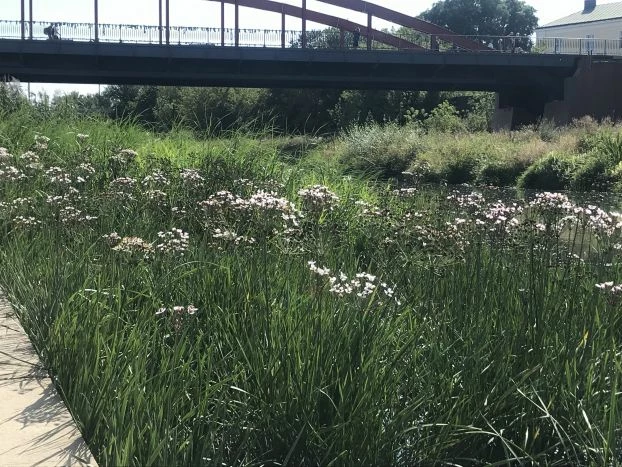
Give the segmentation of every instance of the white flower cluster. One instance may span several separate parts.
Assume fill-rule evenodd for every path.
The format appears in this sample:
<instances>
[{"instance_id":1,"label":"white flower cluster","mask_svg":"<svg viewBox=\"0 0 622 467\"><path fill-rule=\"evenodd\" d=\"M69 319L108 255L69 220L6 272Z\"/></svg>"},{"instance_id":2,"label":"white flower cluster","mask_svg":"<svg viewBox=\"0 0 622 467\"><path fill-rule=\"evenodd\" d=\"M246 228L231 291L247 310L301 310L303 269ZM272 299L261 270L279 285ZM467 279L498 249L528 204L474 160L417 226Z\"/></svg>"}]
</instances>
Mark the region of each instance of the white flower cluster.
<instances>
[{"instance_id":1,"label":"white flower cluster","mask_svg":"<svg viewBox=\"0 0 622 467\"><path fill-rule=\"evenodd\" d=\"M409 198L413 197L417 194L418 190L415 188L411 187L409 188L404 188L393 190L393 195L394 195L401 198Z\"/></svg>"},{"instance_id":2,"label":"white flower cluster","mask_svg":"<svg viewBox=\"0 0 622 467\"><path fill-rule=\"evenodd\" d=\"M67 187L73 183L73 181L70 174L66 173L63 169L59 167L54 166L49 168L45 171L45 175L50 183L58 185Z\"/></svg>"},{"instance_id":3,"label":"white flower cluster","mask_svg":"<svg viewBox=\"0 0 622 467\"><path fill-rule=\"evenodd\" d=\"M94 166L92 164L88 163L81 163L76 167L76 171L82 178L86 180L90 178L91 175L95 174L96 170Z\"/></svg>"},{"instance_id":4,"label":"white flower cluster","mask_svg":"<svg viewBox=\"0 0 622 467\"><path fill-rule=\"evenodd\" d=\"M309 270L321 277L328 277L328 281L330 286L329 292L341 297L350 296L355 296L359 298L369 298L373 293L378 293L386 298L394 300L397 305L401 305L401 302L396 298L394 289L385 283L376 283L377 277L373 275L363 272L357 273L353 279L349 279L342 271L337 275L331 277L331 271L327 268L318 267L315 261L308 261Z\"/></svg>"},{"instance_id":5,"label":"white flower cluster","mask_svg":"<svg viewBox=\"0 0 622 467\"><path fill-rule=\"evenodd\" d=\"M224 230L217 228L214 232L212 236L215 239L224 240L222 241L234 243L235 245L246 244L255 244L256 242L255 238L246 236L240 236L234 231L228 230Z\"/></svg>"},{"instance_id":6,"label":"white flower cluster","mask_svg":"<svg viewBox=\"0 0 622 467\"><path fill-rule=\"evenodd\" d=\"M166 199L168 195L164 192L160 190L145 190L144 194L148 201L153 202L159 204L163 203Z\"/></svg>"},{"instance_id":7,"label":"white flower cluster","mask_svg":"<svg viewBox=\"0 0 622 467\"><path fill-rule=\"evenodd\" d=\"M112 232L112 233L105 235L101 236L108 244L111 247L117 246L122 241L123 237L122 237L116 232Z\"/></svg>"},{"instance_id":8,"label":"white flower cluster","mask_svg":"<svg viewBox=\"0 0 622 467\"><path fill-rule=\"evenodd\" d=\"M26 217L22 216L18 216L13 219L13 222L16 228L30 228L35 227L41 225L41 222L35 218L31 216Z\"/></svg>"},{"instance_id":9,"label":"white flower cluster","mask_svg":"<svg viewBox=\"0 0 622 467\"><path fill-rule=\"evenodd\" d=\"M63 223L67 224L74 223L78 223L89 222L97 219L97 217L92 216L85 214L80 210L72 206L65 206L60 210L59 215L59 220Z\"/></svg>"},{"instance_id":10,"label":"white flower cluster","mask_svg":"<svg viewBox=\"0 0 622 467\"><path fill-rule=\"evenodd\" d=\"M48 145L51 139L47 137L42 135L35 135L35 150L41 151L46 150L48 149Z\"/></svg>"},{"instance_id":11,"label":"white flower cluster","mask_svg":"<svg viewBox=\"0 0 622 467\"><path fill-rule=\"evenodd\" d=\"M297 194L302 198L304 210L319 212L326 210L333 210L334 206L339 202L339 197L325 186L321 185L315 185L307 188L299 190Z\"/></svg>"},{"instance_id":12,"label":"white flower cluster","mask_svg":"<svg viewBox=\"0 0 622 467\"><path fill-rule=\"evenodd\" d=\"M617 285L616 286L612 280L611 282L607 282L598 284L596 284L596 288L600 289L613 295L622 295L622 284Z\"/></svg>"},{"instance_id":13,"label":"white flower cluster","mask_svg":"<svg viewBox=\"0 0 622 467\"><path fill-rule=\"evenodd\" d=\"M148 258L149 254L153 252L153 244L146 241L139 237L122 237L119 241L112 249L115 251L127 253L132 254L141 254Z\"/></svg>"},{"instance_id":14,"label":"white flower cluster","mask_svg":"<svg viewBox=\"0 0 622 467\"><path fill-rule=\"evenodd\" d=\"M0 164L3 163L9 162L13 157L10 153L7 148L1 147L0 148Z\"/></svg>"},{"instance_id":15,"label":"white flower cluster","mask_svg":"<svg viewBox=\"0 0 622 467\"><path fill-rule=\"evenodd\" d=\"M123 149L116 154L110 157L110 161L120 165L124 165L128 164L136 159L138 155L136 151L129 149Z\"/></svg>"},{"instance_id":16,"label":"white flower cluster","mask_svg":"<svg viewBox=\"0 0 622 467\"><path fill-rule=\"evenodd\" d=\"M228 191L224 190L218 192L215 194L210 196L207 200L199 202L198 204L204 211L208 212L212 210L221 210L229 207L235 209L239 208L244 206L245 200L242 198Z\"/></svg>"},{"instance_id":17,"label":"white flower cluster","mask_svg":"<svg viewBox=\"0 0 622 467\"><path fill-rule=\"evenodd\" d=\"M184 253L188 250L189 244L189 234L180 229L174 228L166 232L159 232L158 235L160 243L156 247L157 250L163 253L184 255Z\"/></svg>"},{"instance_id":18,"label":"white flower cluster","mask_svg":"<svg viewBox=\"0 0 622 467\"><path fill-rule=\"evenodd\" d=\"M476 219L476 225L487 227L491 231L504 230L509 233L514 228L518 227L520 224L519 216L523 213L524 208L516 203L514 203L507 205L501 201L498 201L487 206L481 213L481 218Z\"/></svg>"},{"instance_id":19,"label":"white flower cluster","mask_svg":"<svg viewBox=\"0 0 622 467\"><path fill-rule=\"evenodd\" d=\"M484 197L481 193L473 192L467 195L464 195L456 192L446 197L446 199L453 202L458 205L458 207L465 209L469 211L476 212L480 210L486 201Z\"/></svg>"},{"instance_id":20,"label":"white flower cluster","mask_svg":"<svg viewBox=\"0 0 622 467\"><path fill-rule=\"evenodd\" d=\"M388 215L388 211L380 208L362 200L360 200L355 203L357 207L361 208L361 215L366 216L374 217L378 217L384 219Z\"/></svg>"},{"instance_id":21,"label":"white flower cluster","mask_svg":"<svg viewBox=\"0 0 622 467\"><path fill-rule=\"evenodd\" d=\"M214 210L224 211L228 209L259 215L266 225L278 218L283 221L283 228L299 227L299 221L303 215L298 211L293 203L284 198L280 197L274 192L267 192L260 190L247 199L238 196L228 191L221 191L211 196L206 200L198 203L201 208L207 213Z\"/></svg>"},{"instance_id":22,"label":"white flower cluster","mask_svg":"<svg viewBox=\"0 0 622 467\"><path fill-rule=\"evenodd\" d=\"M45 201L48 205L55 207L70 205L72 202L81 200L80 192L74 187L69 187L65 195L54 195L56 196L48 195Z\"/></svg>"},{"instance_id":23,"label":"white flower cluster","mask_svg":"<svg viewBox=\"0 0 622 467\"><path fill-rule=\"evenodd\" d=\"M83 143L87 141L89 139L89 135L88 134L84 134L78 133L76 136L76 138L79 143Z\"/></svg>"},{"instance_id":24,"label":"white flower cluster","mask_svg":"<svg viewBox=\"0 0 622 467\"><path fill-rule=\"evenodd\" d=\"M198 170L194 169L190 169L186 168L187 169L181 169L180 176L183 182L187 187L194 188L200 187L204 183L205 179L200 174Z\"/></svg>"},{"instance_id":25,"label":"white flower cluster","mask_svg":"<svg viewBox=\"0 0 622 467\"><path fill-rule=\"evenodd\" d=\"M39 164L40 160L39 156L34 152L32 151L28 151L26 152L20 156L20 161L26 164L28 164L32 166L35 164ZM33 167L38 167L38 165L37 165Z\"/></svg>"},{"instance_id":26,"label":"white flower cluster","mask_svg":"<svg viewBox=\"0 0 622 467\"><path fill-rule=\"evenodd\" d=\"M12 201L11 204L13 208L26 207L30 207L34 206L35 202L35 198L31 197L24 197L22 198L17 198Z\"/></svg>"},{"instance_id":27,"label":"white flower cluster","mask_svg":"<svg viewBox=\"0 0 622 467\"><path fill-rule=\"evenodd\" d=\"M120 192L127 192L131 191L135 188L136 184L136 180L132 178L128 177L120 177L115 179L110 182L110 189Z\"/></svg>"},{"instance_id":28,"label":"white flower cluster","mask_svg":"<svg viewBox=\"0 0 622 467\"><path fill-rule=\"evenodd\" d=\"M26 179L27 177L22 171L15 167L10 165L0 165L0 181L4 181L13 182L20 181Z\"/></svg>"},{"instance_id":29,"label":"white flower cluster","mask_svg":"<svg viewBox=\"0 0 622 467\"><path fill-rule=\"evenodd\" d=\"M244 178L242 179L237 179L233 181L233 185L238 188L243 188L251 190L255 190L255 184L252 180Z\"/></svg>"},{"instance_id":30,"label":"white flower cluster","mask_svg":"<svg viewBox=\"0 0 622 467\"><path fill-rule=\"evenodd\" d=\"M552 215L557 217L558 224L556 230L562 230L565 225L579 222L591 228L594 233L602 237L611 237L618 234L622 231L622 214L615 212L607 212L593 205L589 205L585 207L578 206L570 201L566 195L558 193L547 193L538 194L534 200L529 203L529 207L534 209L545 218ZM539 225L539 230L546 230L547 226Z\"/></svg>"},{"instance_id":31,"label":"white flower cluster","mask_svg":"<svg viewBox=\"0 0 622 467\"><path fill-rule=\"evenodd\" d=\"M183 315L185 314L190 316L194 315L198 312L198 308L193 305L189 305L185 307L183 306L174 306L169 308L165 307L160 307L156 313L154 313L158 316L169 314L176 315Z\"/></svg>"},{"instance_id":32,"label":"white flower cluster","mask_svg":"<svg viewBox=\"0 0 622 467\"><path fill-rule=\"evenodd\" d=\"M575 205L571 203L567 195L559 193L544 192L536 195L536 198L529 203L529 207L550 211L559 211L561 212L574 211Z\"/></svg>"},{"instance_id":33,"label":"white flower cluster","mask_svg":"<svg viewBox=\"0 0 622 467\"><path fill-rule=\"evenodd\" d=\"M156 311L155 316L160 317L168 317L171 321L172 327L176 332L180 331L186 320L194 316L199 312L198 308L191 304L192 305L182 306L178 305L170 307L161 307Z\"/></svg>"},{"instance_id":34,"label":"white flower cluster","mask_svg":"<svg viewBox=\"0 0 622 467\"><path fill-rule=\"evenodd\" d=\"M162 187L167 186L171 183L166 176L160 171L154 171L149 175L145 176L142 182L143 187Z\"/></svg>"}]
</instances>

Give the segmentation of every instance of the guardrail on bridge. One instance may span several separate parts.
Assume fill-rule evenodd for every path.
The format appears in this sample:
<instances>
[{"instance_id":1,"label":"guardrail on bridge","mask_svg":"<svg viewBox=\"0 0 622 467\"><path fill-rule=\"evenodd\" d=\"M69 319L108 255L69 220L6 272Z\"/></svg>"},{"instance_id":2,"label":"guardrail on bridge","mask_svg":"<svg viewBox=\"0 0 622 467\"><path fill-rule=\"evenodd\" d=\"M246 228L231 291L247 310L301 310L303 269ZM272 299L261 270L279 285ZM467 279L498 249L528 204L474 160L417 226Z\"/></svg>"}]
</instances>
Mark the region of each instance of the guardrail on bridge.
<instances>
[{"instance_id":1,"label":"guardrail on bridge","mask_svg":"<svg viewBox=\"0 0 622 467\"><path fill-rule=\"evenodd\" d=\"M458 52L462 50L452 44L452 38L460 37L486 44L486 49L476 53L520 53L610 56L622 56L622 40L612 40L589 38L538 38L518 36L431 36L415 32L404 34L390 33L399 37L432 52ZM0 20L0 39L53 40L87 42L97 42L143 44L164 44L165 27L151 25L99 24L96 35L95 25L90 23L28 22ZM340 31L334 28L319 30L309 30L304 33L306 40L302 41L303 31L286 30L238 29L237 34L238 45L244 47L287 48L301 47L304 42L308 48L337 49L365 49L359 46L360 37L353 33ZM236 28L223 29L217 28L170 26L169 31L169 45L200 45L232 47L236 45ZM372 50L394 50L396 49L372 38L373 45ZM50 26L54 28L55 34L50 34ZM416 53L421 53L422 49L415 49Z\"/></svg>"}]
</instances>

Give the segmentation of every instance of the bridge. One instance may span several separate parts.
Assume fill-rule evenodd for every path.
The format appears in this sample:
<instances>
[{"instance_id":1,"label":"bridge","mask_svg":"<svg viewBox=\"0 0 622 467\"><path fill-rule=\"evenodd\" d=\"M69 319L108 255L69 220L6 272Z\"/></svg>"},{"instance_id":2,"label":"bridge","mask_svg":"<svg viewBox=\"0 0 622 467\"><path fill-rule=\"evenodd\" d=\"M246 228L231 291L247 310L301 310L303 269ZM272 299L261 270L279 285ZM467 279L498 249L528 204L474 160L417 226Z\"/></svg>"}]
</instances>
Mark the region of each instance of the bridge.
<instances>
[{"instance_id":1,"label":"bridge","mask_svg":"<svg viewBox=\"0 0 622 467\"><path fill-rule=\"evenodd\" d=\"M158 0L159 25L99 24L98 0L93 0L93 23L46 23L33 21L32 0L26 17L25 0L21 0L20 21L0 21L0 74L26 82L206 86L430 90L471 90L499 92L498 122L501 127L527 123L545 114L562 122L585 110L565 108L563 104L573 91L568 84L583 69L583 82L588 71L612 60L607 51L619 50L616 44L595 40L548 39L534 45L530 37L466 37L432 24L362 0L319 0L325 3L363 13L368 17L365 25L307 9L306 0L298 7L271 0L215 0L221 5L220 28L170 26L170 0ZM240 29L239 10L242 6L280 14L282 27L278 30ZM376 17L407 28L405 34L378 30L372 26ZM609 66L594 76L602 76L583 85L593 86L604 80L622 77L622 72ZM225 27L225 4L234 5L234 28ZM602 100L604 107L592 114L609 113L622 97ZM284 19L289 16L300 20L301 30L286 30ZM307 21L327 26L321 30L308 30Z\"/></svg>"}]
</instances>

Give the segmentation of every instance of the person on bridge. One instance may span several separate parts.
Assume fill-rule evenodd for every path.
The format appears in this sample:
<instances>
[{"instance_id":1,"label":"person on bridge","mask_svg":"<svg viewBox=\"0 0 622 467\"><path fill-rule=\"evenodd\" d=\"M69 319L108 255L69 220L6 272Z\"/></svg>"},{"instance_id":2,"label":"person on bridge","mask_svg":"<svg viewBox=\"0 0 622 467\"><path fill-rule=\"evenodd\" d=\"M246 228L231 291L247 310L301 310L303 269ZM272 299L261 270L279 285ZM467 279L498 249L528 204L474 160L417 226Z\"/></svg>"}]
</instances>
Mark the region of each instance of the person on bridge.
<instances>
[{"instance_id":1,"label":"person on bridge","mask_svg":"<svg viewBox=\"0 0 622 467\"><path fill-rule=\"evenodd\" d=\"M58 30L57 25L53 23L51 23L48 27L44 28L44 33L48 36L48 40L60 40L60 36Z\"/></svg>"}]
</instances>

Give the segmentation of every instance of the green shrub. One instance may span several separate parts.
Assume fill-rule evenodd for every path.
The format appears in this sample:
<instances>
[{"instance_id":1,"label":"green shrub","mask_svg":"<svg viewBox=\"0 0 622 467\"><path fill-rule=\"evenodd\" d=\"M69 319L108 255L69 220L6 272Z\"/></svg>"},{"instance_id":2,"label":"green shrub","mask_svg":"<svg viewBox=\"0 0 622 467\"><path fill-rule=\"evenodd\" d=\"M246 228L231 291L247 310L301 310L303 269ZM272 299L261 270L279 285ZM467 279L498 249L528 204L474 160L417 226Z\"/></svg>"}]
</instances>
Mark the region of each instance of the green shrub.
<instances>
[{"instance_id":1,"label":"green shrub","mask_svg":"<svg viewBox=\"0 0 622 467\"><path fill-rule=\"evenodd\" d=\"M348 171L371 173L387 178L399 176L405 170L416 157L420 149L420 131L411 127L401 127L396 124L392 123L386 125L370 124L362 126L356 126L348 130L341 139L344 146L341 161Z\"/></svg>"},{"instance_id":2,"label":"green shrub","mask_svg":"<svg viewBox=\"0 0 622 467\"><path fill-rule=\"evenodd\" d=\"M622 192L622 162L616 166L612 169L611 169L609 174L612 187L612 191Z\"/></svg>"},{"instance_id":3,"label":"green shrub","mask_svg":"<svg viewBox=\"0 0 622 467\"><path fill-rule=\"evenodd\" d=\"M529 165L528 161L517 159L493 161L484 164L480 169L476 180L478 184L501 187L504 186L514 186L517 180Z\"/></svg>"},{"instance_id":4,"label":"green shrub","mask_svg":"<svg viewBox=\"0 0 622 467\"><path fill-rule=\"evenodd\" d=\"M562 155L555 153L551 153L528 168L519 178L517 185L520 188L542 189L549 190L561 190L569 188L574 173L577 167L577 162L576 157Z\"/></svg>"},{"instance_id":5,"label":"green shrub","mask_svg":"<svg viewBox=\"0 0 622 467\"><path fill-rule=\"evenodd\" d=\"M458 184L467 183L475 181L479 164L479 159L471 154L467 154L454 158L450 159L444 162L441 171L441 177L449 184Z\"/></svg>"},{"instance_id":6,"label":"green shrub","mask_svg":"<svg viewBox=\"0 0 622 467\"><path fill-rule=\"evenodd\" d=\"M538 124L537 131L539 136L542 141L547 142L554 142L558 140L560 133L554 122L550 120L543 120Z\"/></svg>"},{"instance_id":7,"label":"green shrub","mask_svg":"<svg viewBox=\"0 0 622 467\"><path fill-rule=\"evenodd\" d=\"M576 191L606 191L610 189L613 181L611 174L611 163L606 157L600 156L591 156L587 161L578 168L571 182L571 188Z\"/></svg>"},{"instance_id":8,"label":"green shrub","mask_svg":"<svg viewBox=\"0 0 622 467\"><path fill-rule=\"evenodd\" d=\"M585 134L580 140L578 145L580 151L594 153L607 157L613 165L622 162L622 133L613 133L608 129L592 134Z\"/></svg>"},{"instance_id":9,"label":"green shrub","mask_svg":"<svg viewBox=\"0 0 622 467\"><path fill-rule=\"evenodd\" d=\"M464 132L466 129L464 121L455 107L446 101L444 101L431 111L429 117L424 121L424 126L429 132L450 133L455 133Z\"/></svg>"}]
</instances>

